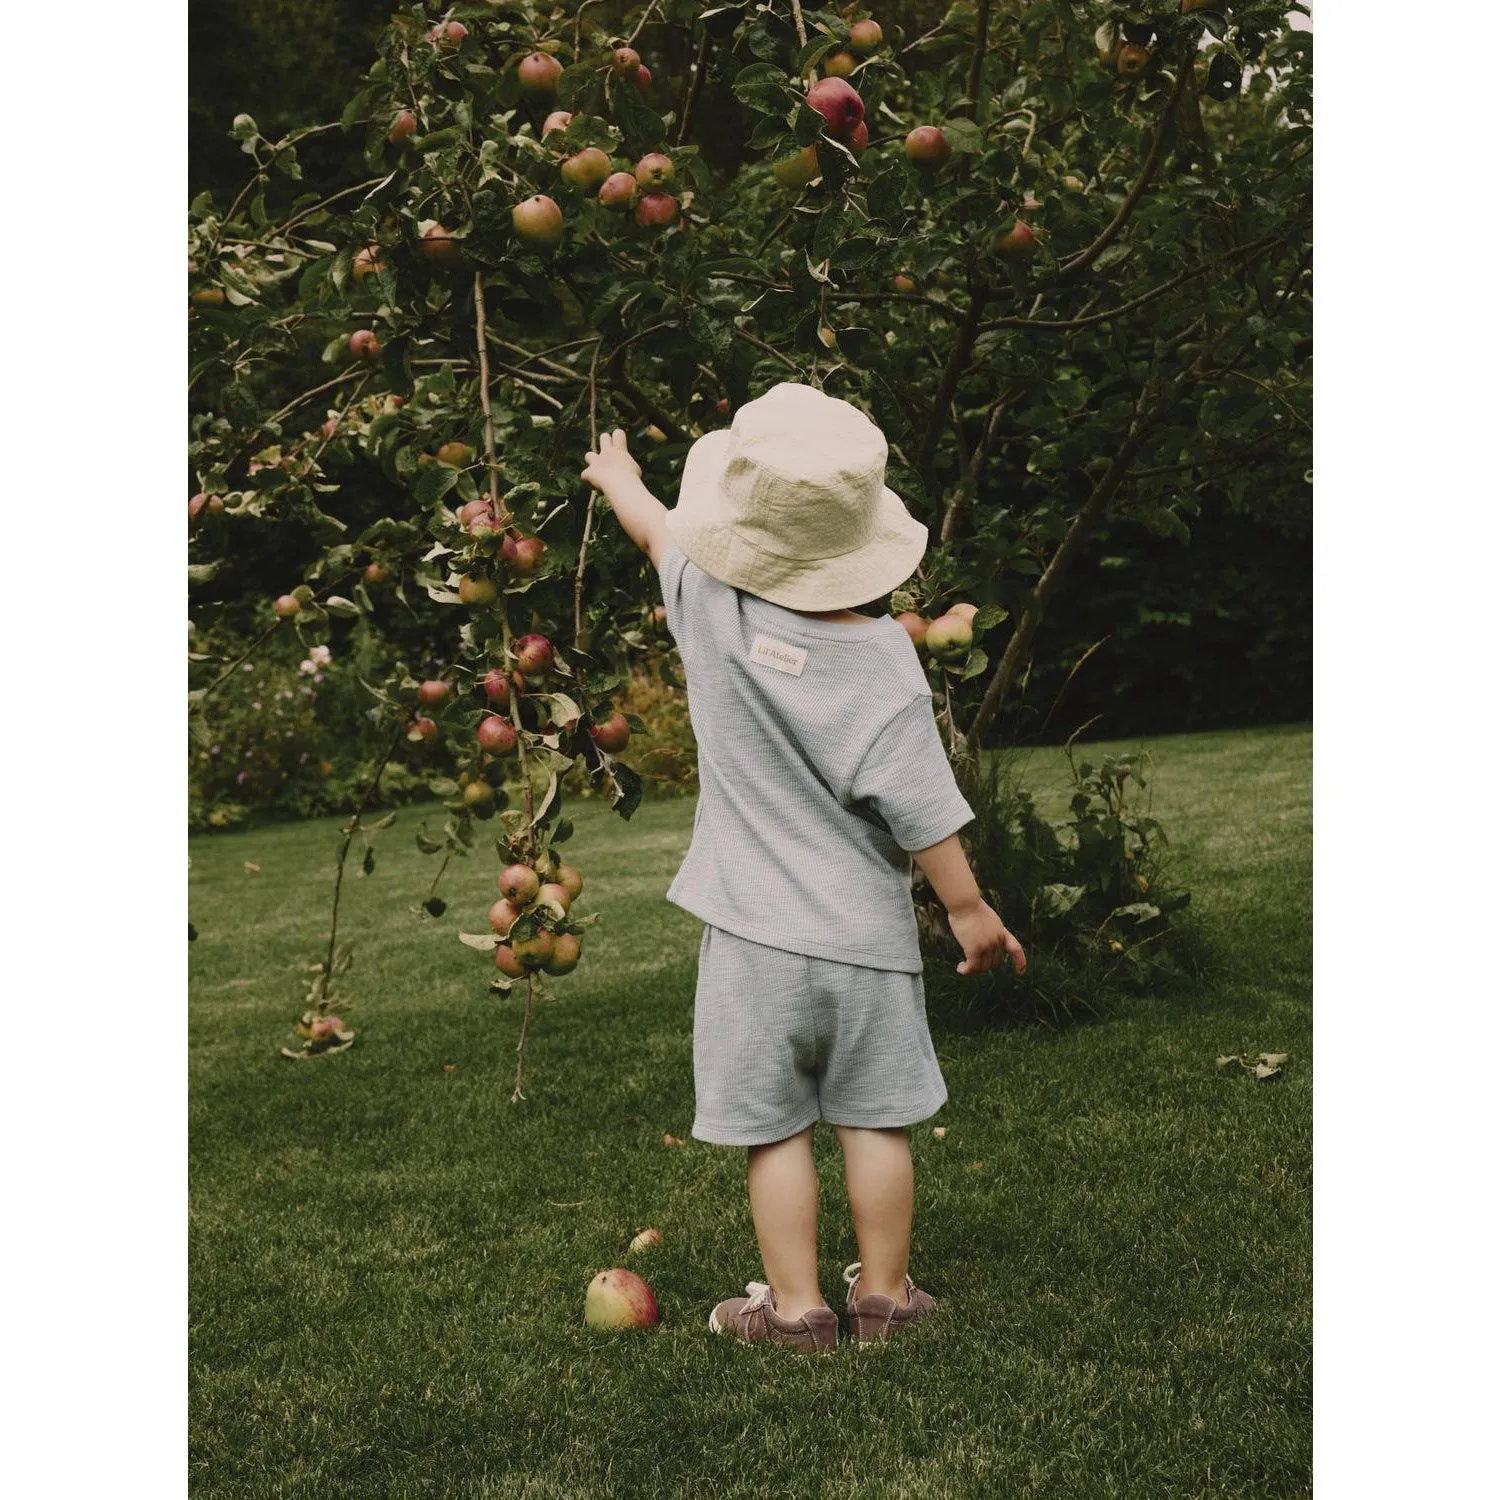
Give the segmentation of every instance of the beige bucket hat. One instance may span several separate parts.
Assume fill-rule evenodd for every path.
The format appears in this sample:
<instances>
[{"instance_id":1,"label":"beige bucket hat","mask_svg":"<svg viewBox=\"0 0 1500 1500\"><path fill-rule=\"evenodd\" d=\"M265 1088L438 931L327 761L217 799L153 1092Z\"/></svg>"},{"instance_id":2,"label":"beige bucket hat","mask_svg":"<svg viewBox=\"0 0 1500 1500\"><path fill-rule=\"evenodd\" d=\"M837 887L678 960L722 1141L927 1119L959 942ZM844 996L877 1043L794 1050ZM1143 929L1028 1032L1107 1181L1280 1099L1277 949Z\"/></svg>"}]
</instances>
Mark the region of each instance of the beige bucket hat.
<instances>
[{"instance_id":1,"label":"beige bucket hat","mask_svg":"<svg viewBox=\"0 0 1500 1500\"><path fill-rule=\"evenodd\" d=\"M804 384L784 381L739 409L730 428L708 433L695 442L687 455L676 508L668 513L667 527L683 554L714 578L787 608L815 611L838 609L869 602L892 590L914 573L927 545L927 530L884 483L887 443L879 428L859 408Z\"/></svg>"}]
</instances>

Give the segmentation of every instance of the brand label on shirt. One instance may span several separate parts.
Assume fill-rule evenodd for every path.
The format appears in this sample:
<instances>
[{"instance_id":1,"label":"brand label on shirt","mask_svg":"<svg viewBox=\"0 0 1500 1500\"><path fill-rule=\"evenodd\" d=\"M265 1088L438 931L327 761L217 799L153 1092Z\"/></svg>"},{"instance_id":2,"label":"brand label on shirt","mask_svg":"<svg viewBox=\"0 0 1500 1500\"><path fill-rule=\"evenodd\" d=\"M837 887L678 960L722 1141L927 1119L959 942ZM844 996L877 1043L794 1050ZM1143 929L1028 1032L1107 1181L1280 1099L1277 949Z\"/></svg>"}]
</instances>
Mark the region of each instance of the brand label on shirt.
<instances>
[{"instance_id":1,"label":"brand label on shirt","mask_svg":"<svg viewBox=\"0 0 1500 1500\"><path fill-rule=\"evenodd\" d=\"M808 656L806 649L787 644L764 635L757 635L754 639L750 653L750 661L796 676L801 676Z\"/></svg>"}]
</instances>

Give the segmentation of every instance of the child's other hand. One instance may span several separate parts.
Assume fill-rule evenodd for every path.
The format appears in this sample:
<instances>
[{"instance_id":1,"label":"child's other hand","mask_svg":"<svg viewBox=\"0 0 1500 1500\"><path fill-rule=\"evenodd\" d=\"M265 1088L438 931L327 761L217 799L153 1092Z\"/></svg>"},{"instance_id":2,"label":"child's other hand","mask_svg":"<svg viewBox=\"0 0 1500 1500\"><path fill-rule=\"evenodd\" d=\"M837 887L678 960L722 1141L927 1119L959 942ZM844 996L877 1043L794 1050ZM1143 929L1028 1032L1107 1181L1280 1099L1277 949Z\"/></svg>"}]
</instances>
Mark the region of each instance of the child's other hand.
<instances>
[{"instance_id":1,"label":"child's other hand","mask_svg":"<svg viewBox=\"0 0 1500 1500\"><path fill-rule=\"evenodd\" d=\"M994 967L1009 955L1017 975L1025 971L1026 958L1023 947L989 905L981 901L976 906L949 913L949 923L954 935L964 950L965 958L956 968L960 975L978 974Z\"/></svg>"},{"instance_id":2,"label":"child's other hand","mask_svg":"<svg viewBox=\"0 0 1500 1500\"><path fill-rule=\"evenodd\" d=\"M640 478L641 468L629 454L626 433L618 429L611 433L605 433L600 436L598 452L588 451L585 456L585 466L580 477L595 488L605 492L611 483L624 478Z\"/></svg>"}]
</instances>

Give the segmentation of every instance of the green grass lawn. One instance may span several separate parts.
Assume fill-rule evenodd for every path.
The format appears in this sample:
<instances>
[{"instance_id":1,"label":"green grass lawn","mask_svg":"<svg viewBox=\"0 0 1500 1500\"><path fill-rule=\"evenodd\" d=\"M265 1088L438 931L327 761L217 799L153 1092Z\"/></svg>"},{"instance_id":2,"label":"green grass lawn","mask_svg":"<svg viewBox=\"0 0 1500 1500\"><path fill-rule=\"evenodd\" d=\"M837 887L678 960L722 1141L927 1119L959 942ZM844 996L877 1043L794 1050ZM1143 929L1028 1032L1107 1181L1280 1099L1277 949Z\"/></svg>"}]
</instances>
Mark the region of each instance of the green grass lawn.
<instances>
[{"instance_id":1,"label":"green grass lawn","mask_svg":"<svg viewBox=\"0 0 1500 1500\"><path fill-rule=\"evenodd\" d=\"M457 929L481 930L496 871L492 853L449 872L450 914L435 924L410 915L436 867L413 848L414 809L382 836L376 873L346 883L345 930L359 945L339 1009L360 1032L349 1053L305 1064L278 1058L324 935L338 823L328 820L195 841L192 851L191 1152L191 1474L195 1495L362 1497L810 1496L935 1497L1276 1496L1309 1494L1311 1463L1311 735L1295 728L1154 740L1156 804L1218 960L1213 977L1074 1028L987 1027L933 1010L933 1033L951 1096L938 1118L911 1131L918 1178L912 1273L939 1301L939 1315L893 1346L811 1360L710 1335L707 1310L761 1272L743 1184L744 1150L660 1139L688 1135L693 1115L691 1017L698 923L661 899L690 835L690 802L648 802L629 825L592 806L580 811L571 855L603 920L588 938L584 963L533 1021L524 1104L511 1105L517 1004L487 996L488 960L457 943ZM581 1324L584 1288L646 1224L662 1229L664 1246L635 1259L660 1299L664 1322L653 1335L598 1336ZM842 1308L841 1266L857 1257L832 1132L819 1127L824 1295ZM1215 1071L1219 1053L1289 1051L1285 1078L1265 1084ZM1032 785L1060 785L1062 757L1043 750L1030 763Z\"/></svg>"}]
</instances>

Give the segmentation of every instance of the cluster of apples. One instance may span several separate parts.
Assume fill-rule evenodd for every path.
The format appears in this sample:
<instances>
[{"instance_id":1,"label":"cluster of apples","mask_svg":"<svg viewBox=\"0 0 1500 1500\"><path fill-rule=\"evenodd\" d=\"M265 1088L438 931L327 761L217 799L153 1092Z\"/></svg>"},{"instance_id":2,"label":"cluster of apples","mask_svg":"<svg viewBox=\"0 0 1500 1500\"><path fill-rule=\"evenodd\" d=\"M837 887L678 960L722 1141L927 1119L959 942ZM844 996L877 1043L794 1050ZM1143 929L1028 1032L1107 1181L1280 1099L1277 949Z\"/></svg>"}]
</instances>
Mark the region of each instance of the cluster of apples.
<instances>
[{"instance_id":1,"label":"cluster of apples","mask_svg":"<svg viewBox=\"0 0 1500 1500\"><path fill-rule=\"evenodd\" d=\"M532 919L523 933L495 946L494 964L506 978L517 979L538 971L559 977L575 969L581 956L581 940L576 932L551 930L543 921L561 921L583 889L583 879L577 868L558 862L551 851L532 864L514 863L502 870L498 878L500 897L491 907L487 916L492 930L505 940L524 916Z\"/></svg>"},{"instance_id":2,"label":"cluster of apples","mask_svg":"<svg viewBox=\"0 0 1500 1500\"><path fill-rule=\"evenodd\" d=\"M918 613L911 611L904 612L896 617L917 648L925 648L934 661L941 665L958 665L966 659L973 644L973 621L979 607L967 602L953 605L942 615L930 621Z\"/></svg>"}]
</instances>

